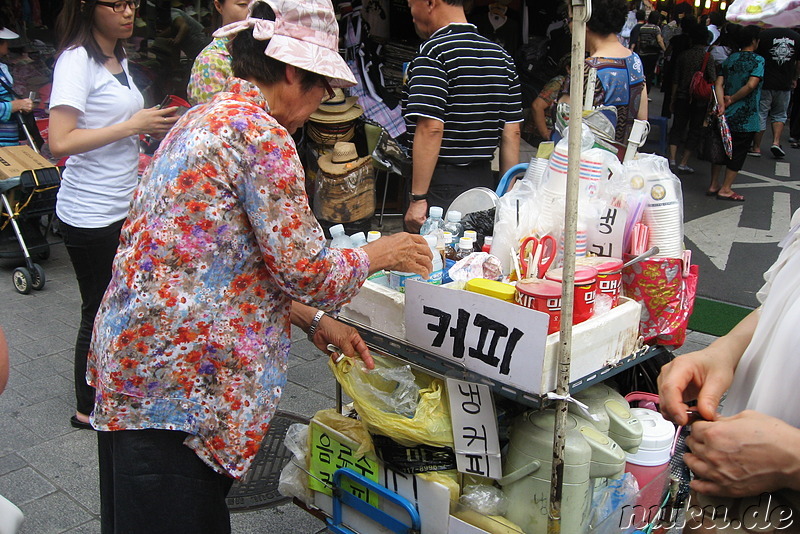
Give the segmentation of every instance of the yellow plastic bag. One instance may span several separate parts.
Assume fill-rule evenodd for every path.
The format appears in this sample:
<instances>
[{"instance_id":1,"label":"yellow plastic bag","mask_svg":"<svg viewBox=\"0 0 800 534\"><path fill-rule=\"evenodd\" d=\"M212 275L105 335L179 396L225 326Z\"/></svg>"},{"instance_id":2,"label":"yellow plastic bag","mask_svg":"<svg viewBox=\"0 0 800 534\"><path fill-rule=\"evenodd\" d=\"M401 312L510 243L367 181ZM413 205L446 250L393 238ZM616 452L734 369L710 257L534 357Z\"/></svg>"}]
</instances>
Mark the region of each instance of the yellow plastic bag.
<instances>
[{"instance_id":1,"label":"yellow plastic bag","mask_svg":"<svg viewBox=\"0 0 800 534\"><path fill-rule=\"evenodd\" d=\"M413 417L406 417L397 413L392 413L379 408L380 403L373 402L377 397L382 398L391 393L386 380L376 372L367 370L361 361L343 357L336 365L329 358L329 364L337 380L341 385L345 393L353 399L356 410L371 432L389 437L404 446L412 446L423 444L438 447L447 446L453 448L452 425L443 381L417 372L413 372L414 382L420 390ZM391 369L400 368L403 364L373 354L376 369Z\"/></svg>"}]
</instances>

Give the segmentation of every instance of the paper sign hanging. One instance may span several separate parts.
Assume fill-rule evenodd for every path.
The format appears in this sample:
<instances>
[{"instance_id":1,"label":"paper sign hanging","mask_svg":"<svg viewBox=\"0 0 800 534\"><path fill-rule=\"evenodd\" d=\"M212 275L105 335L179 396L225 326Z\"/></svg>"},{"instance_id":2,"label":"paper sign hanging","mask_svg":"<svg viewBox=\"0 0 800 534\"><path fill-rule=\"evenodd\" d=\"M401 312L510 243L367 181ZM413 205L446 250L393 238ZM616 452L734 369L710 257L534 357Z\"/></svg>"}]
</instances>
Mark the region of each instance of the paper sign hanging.
<instances>
[{"instance_id":1,"label":"paper sign hanging","mask_svg":"<svg viewBox=\"0 0 800 534\"><path fill-rule=\"evenodd\" d=\"M497 420L490 388L486 385L459 380L447 377L446 381L452 422L454 443L458 471L469 474L498 479L502 477L502 468L497 426Z\"/></svg>"}]
</instances>

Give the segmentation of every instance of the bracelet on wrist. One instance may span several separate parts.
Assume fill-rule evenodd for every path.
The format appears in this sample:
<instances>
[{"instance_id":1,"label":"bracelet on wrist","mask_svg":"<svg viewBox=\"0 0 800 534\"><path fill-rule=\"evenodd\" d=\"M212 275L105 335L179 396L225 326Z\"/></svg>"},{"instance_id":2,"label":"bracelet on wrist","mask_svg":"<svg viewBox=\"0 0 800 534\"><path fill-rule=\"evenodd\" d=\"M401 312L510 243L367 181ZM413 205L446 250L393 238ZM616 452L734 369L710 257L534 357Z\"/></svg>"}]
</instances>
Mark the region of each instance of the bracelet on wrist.
<instances>
[{"instance_id":1,"label":"bracelet on wrist","mask_svg":"<svg viewBox=\"0 0 800 534\"><path fill-rule=\"evenodd\" d=\"M307 334L310 341L313 341L314 336L319 326L319 323L325 314L325 312L321 310L318 310L315 315L310 324Z\"/></svg>"}]
</instances>

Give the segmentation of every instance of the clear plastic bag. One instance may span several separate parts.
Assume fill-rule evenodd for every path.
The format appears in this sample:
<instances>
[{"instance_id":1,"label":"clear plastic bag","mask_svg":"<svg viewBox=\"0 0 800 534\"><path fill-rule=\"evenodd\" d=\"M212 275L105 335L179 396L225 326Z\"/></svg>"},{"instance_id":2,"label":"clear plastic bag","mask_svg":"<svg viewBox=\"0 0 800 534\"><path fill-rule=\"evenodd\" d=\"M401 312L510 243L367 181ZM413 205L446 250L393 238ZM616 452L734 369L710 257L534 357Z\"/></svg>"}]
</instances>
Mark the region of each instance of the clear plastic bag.
<instances>
[{"instance_id":1,"label":"clear plastic bag","mask_svg":"<svg viewBox=\"0 0 800 534\"><path fill-rule=\"evenodd\" d=\"M308 485L308 476L300 466L307 467L308 441L308 424L294 423L288 429L284 441L286 448L293 453L292 460L285 466L281 472L278 485L278 490L281 495L297 498L306 503L310 503L312 498Z\"/></svg>"},{"instance_id":2,"label":"clear plastic bag","mask_svg":"<svg viewBox=\"0 0 800 534\"><path fill-rule=\"evenodd\" d=\"M459 503L466 506L475 511L484 515L497 515L504 516L508 510L508 501L502 490L494 486L486 485L469 485L464 488L463 493L459 499Z\"/></svg>"}]
</instances>

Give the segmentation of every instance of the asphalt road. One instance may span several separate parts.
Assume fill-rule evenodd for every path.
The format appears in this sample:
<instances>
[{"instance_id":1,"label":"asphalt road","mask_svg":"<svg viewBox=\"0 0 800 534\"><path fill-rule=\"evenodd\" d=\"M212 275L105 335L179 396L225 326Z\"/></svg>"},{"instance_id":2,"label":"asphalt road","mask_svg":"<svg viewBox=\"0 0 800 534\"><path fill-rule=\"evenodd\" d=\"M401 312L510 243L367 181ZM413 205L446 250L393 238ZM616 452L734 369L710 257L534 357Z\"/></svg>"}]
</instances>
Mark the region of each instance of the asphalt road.
<instances>
[{"instance_id":1,"label":"asphalt road","mask_svg":"<svg viewBox=\"0 0 800 534\"><path fill-rule=\"evenodd\" d=\"M746 197L745 202L722 201L705 195L710 182L710 164L693 159L689 163L696 173L679 175L683 186L685 247L692 250L692 259L700 268L698 296L750 307L758 306L756 293L763 283L763 273L776 259L779 251L778 244L788 230L791 215L800 205L800 180L791 177L800 170L800 149L791 149L784 135L783 144L787 157L775 160L769 152L771 137L769 131L762 142L762 157L748 157L732 188Z\"/></svg>"}]
</instances>

